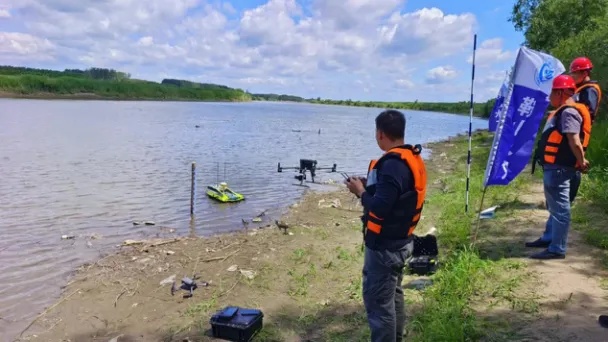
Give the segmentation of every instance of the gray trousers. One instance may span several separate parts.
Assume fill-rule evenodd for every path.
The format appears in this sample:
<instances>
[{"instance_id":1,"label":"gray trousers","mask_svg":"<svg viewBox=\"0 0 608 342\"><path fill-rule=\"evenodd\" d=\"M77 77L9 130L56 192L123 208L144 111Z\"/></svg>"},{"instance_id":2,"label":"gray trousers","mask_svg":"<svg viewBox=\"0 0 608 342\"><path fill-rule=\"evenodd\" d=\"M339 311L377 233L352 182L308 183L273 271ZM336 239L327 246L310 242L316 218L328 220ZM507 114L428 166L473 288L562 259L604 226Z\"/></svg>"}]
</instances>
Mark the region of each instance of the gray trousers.
<instances>
[{"instance_id":1,"label":"gray trousers","mask_svg":"<svg viewBox=\"0 0 608 342\"><path fill-rule=\"evenodd\" d=\"M413 243L409 243L402 249L394 252L388 251L373 250L365 247L363 273L363 299L371 332L371 342L402 342L406 322L403 290L401 286L405 264L413 250Z\"/></svg>"}]
</instances>

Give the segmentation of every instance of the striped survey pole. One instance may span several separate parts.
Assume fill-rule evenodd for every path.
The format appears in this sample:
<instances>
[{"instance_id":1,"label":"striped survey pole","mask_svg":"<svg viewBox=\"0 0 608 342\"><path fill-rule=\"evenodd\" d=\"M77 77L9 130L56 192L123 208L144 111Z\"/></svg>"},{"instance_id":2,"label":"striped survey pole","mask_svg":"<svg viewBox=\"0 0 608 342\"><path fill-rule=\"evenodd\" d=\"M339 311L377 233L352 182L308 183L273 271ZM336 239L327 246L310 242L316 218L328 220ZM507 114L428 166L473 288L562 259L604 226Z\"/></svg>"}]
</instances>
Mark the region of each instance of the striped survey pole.
<instances>
[{"instance_id":1,"label":"striped survey pole","mask_svg":"<svg viewBox=\"0 0 608 342\"><path fill-rule=\"evenodd\" d=\"M472 125L474 104L473 99L473 95L475 72L475 63L476 45L477 33L474 36L473 48L472 67L471 89L470 98L470 115L468 137L468 144L467 167L466 190L466 195L465 212L468 212L469 200L470 174L471 159L472 141Z\"/></svg>"}]
</instances>

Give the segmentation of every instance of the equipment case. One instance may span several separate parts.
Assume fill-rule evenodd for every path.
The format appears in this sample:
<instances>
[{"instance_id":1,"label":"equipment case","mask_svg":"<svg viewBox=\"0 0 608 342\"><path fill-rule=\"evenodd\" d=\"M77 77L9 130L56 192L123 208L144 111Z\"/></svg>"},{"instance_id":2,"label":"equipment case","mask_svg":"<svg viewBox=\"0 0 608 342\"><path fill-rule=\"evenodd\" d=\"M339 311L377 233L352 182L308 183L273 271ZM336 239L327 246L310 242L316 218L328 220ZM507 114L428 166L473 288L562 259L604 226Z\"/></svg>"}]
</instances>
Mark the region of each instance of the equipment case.
<instances>
[{"instance_id":1,"label":"equipment case","mask_svg":"<svg viewBox=\"0 0 608 342\"><path fill-rule=\"evenodd\" d=\"M218 312L211 317L210 321L213 336L219 338L231 341L240 342L249 342L255 334L261 330L263 323L263 315L262 310L242 308L234 306L228 306Z\"/></svg>"},{"instance_id":2,"label":"equipment case","mask_svg":"<svg viewBox=\"0 0 608 342\"><path fill-rule=\"evenodd\" d=\"M421 237L414 235L414 246L412 256L408 263L409 271L414 274L421 275L428 275L433 274L437 270L438 264L437 258L438 256L438 246L436 237L433 235L427 235Z\"/></svg>"}]
</instances>

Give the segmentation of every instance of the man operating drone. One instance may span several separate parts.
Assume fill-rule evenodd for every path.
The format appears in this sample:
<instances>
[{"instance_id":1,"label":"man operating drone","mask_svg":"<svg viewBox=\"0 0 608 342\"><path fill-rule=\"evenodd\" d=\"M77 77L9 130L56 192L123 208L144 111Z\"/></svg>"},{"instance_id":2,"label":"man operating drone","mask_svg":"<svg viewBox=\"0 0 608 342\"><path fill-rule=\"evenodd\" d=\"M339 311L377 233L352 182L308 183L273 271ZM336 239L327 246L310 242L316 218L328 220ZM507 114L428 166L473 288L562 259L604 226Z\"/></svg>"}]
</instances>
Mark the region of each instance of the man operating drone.
<instances>
[{"instance_id":1,"label":"man operating drone","mask_svg":"<svg viewBox=\"0 0 608 342\"><path fill-rule=\"evenodd\" d=\"M362 217L365 248L363 271L363 297L373 342L402 341L406 321L403 290L401 286L404 268L413 251L413 233L420 218L426 192L426 170L421 155L421 145L412 146L404 143L405 117L401 112L394 110L386 110L376 117L376 140L379 146L385 153L381 158L370 162L367 178L349 177L344 181L349 190L361 199L364 213Z\"/></svg>"}]
</instances>

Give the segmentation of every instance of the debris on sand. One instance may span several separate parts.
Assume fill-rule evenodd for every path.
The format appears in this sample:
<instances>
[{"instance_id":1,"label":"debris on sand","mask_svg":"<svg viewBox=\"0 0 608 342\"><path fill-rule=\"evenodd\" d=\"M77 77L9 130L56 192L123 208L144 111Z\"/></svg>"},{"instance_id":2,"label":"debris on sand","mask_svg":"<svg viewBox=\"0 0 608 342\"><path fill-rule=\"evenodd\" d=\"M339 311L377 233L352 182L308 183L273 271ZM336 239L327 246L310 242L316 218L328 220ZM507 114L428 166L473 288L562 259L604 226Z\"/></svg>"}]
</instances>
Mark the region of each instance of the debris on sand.
<instances>
[{"instance_id":1,"label":"debris on sand","mask_svg":"<svg viewBox=\"0 0 608 342\"><path fill-rule=\"evenodd\" d=\"M77 237L74 235L62 235L61 238L63 240L67 240L74 239Z\"/></svg>"},{"instance_id":2,"label":"debris on sand","mask_svg":"<svg viewBox=\"0 0 608 342\"><path fill-rule=\"evenodd\" d=\"M496 209L500 206L495 206L488 208L480 212L479 217L481 219L491 219L495 217L495 215Z\"/></svg>"},{"instance_id":3,"label":"debris on sand","mask_svg":"<svg viewBox=\"0 0 608 342\"><path fill-rule=\"evenodd\" d=\"M154 247L166 244L175 242L180 241L180 238L173 238L175 239L161 240L154 240L150 241L140 240L132 240L128 239L123 242L122 246L144 245L148 247Z\"/></svg>"},{"instance_id":4,"label":"debris on sand","mask_svg":"<svg viewBox=\"0 0 608 342\"><path fill-rule=\"evenodd\" d=\"M342 207L341 203L339 199L335 199L330 202L329 204L325 204L326 202L326 200L325 199L321 199L318 203L318 207L321 208L340 208Z\"/></svg>"},{"instance_id":5,"label":"debris on sand","mask_svg":"<svg viewBox=\"0 0 608 342\"><path fill-rule=\"evenodd\" d=\"M160 282L160 286L162 286L172 284L175 282L176 274L174 274L164 279Z\"/></svg>"},{"instance_id":6,"label":"debris on sand","mask_svg":"<svg viewBox=\"0 0 608 342\"><path fill-rule=\"evenodd\" d=\"M120 337L124 336L123 335L122 333L121 335L119 335L109 340L108 342L118 342Z\"/></svg>"},{"instance_id":7,"label":"debris on sand","mask_svg":"<svg viewBox=\"0 0 608 342\"><path fill-rule=\"evenodd\" d=\"M240 272L241 274L250 280L254 279L256 274L255 271L251 270L245 270L241 269Z\"/></svg>"}]
</instances>

